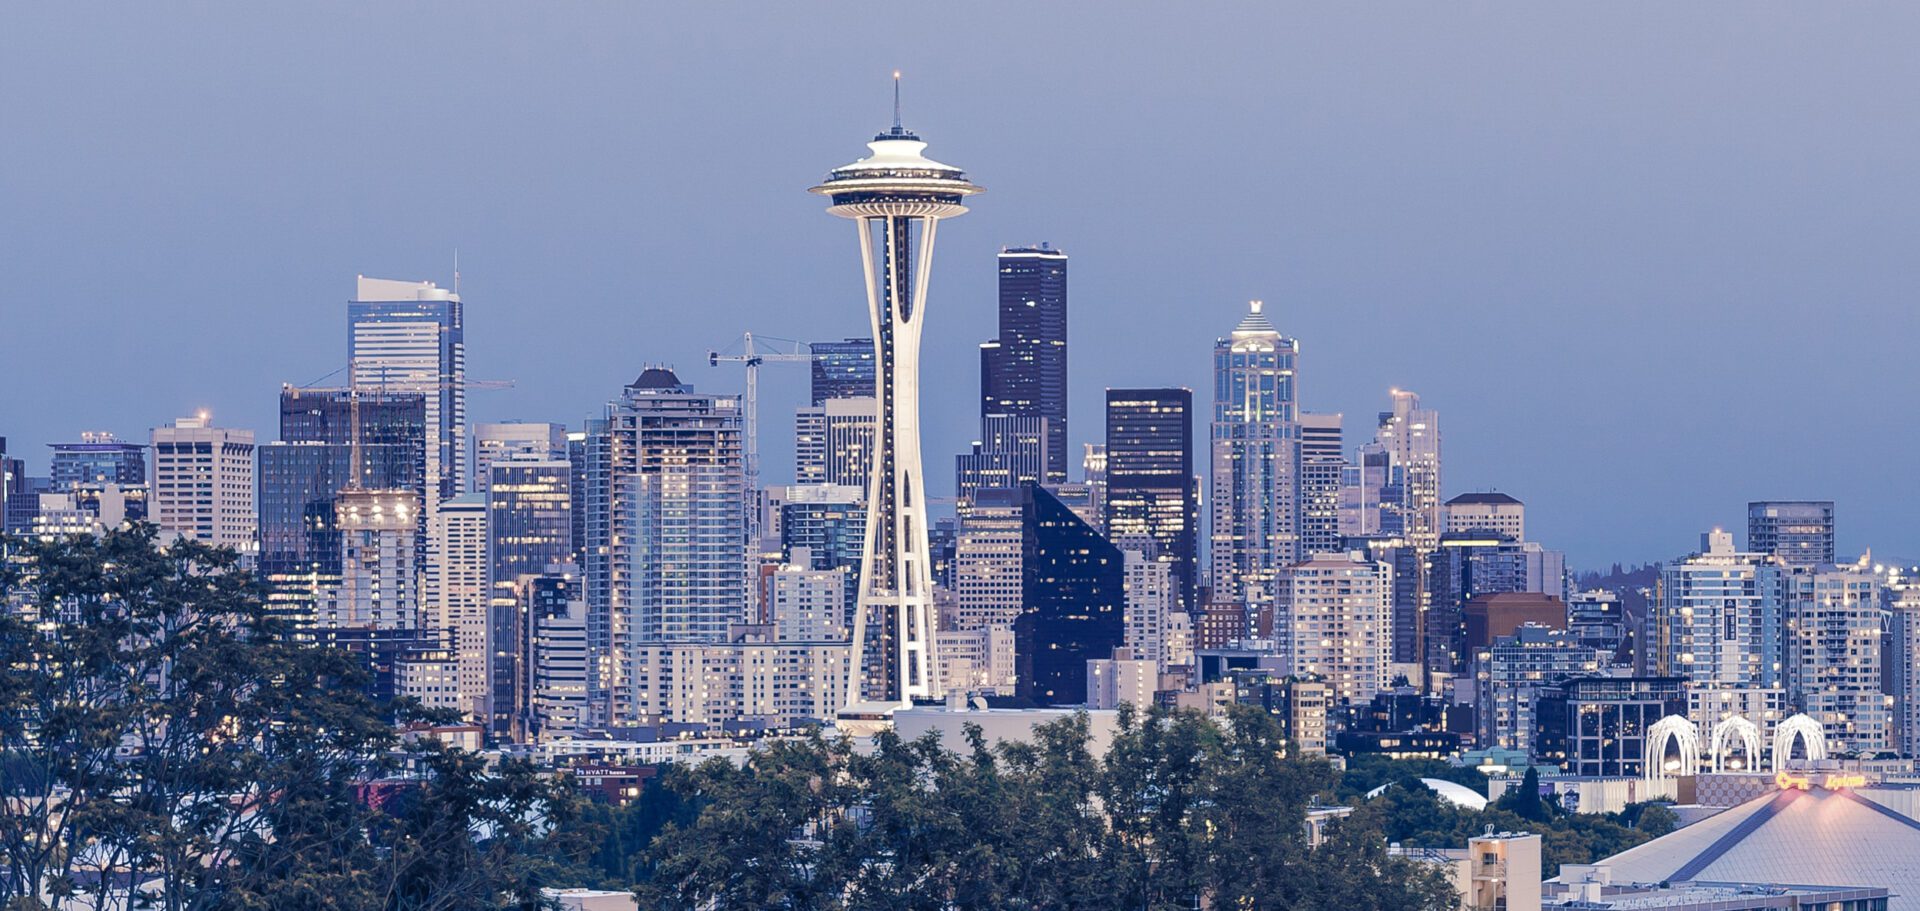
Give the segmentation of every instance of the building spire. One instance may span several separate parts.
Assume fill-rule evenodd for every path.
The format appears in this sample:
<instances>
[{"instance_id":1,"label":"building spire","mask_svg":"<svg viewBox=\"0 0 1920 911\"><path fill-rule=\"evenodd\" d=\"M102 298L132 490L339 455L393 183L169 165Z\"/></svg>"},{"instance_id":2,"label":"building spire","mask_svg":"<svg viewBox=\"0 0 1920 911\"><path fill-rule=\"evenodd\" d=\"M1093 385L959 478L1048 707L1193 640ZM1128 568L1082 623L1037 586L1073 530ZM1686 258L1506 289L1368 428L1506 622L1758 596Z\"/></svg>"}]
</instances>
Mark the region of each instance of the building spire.
<instances>
[{"instance_id":1,"label":"building spire","mask_svg":"<svg viewBox=\"0 0 1920 911\"><path fill-rule=\"evenodd\" d=\"M893 73L893 133L899 133L904 132L902 122L901 110L900 89L901 72L896 69Z\"/></svg>"}]
</instances>

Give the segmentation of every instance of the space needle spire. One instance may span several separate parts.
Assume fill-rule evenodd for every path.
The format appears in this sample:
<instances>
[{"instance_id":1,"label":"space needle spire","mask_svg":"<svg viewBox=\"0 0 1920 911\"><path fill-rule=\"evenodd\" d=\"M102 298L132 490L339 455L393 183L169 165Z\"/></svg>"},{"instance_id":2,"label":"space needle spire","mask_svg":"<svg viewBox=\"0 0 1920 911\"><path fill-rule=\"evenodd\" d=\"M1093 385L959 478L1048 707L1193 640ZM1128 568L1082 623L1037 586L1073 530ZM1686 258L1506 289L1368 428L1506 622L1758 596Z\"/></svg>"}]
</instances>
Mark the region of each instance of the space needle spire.
<instances>
[{"instance_id":1,"label":"space needle spire","mask_svg":"<svg viewBox=\"0 0 1920 911\"><path fill-rule=\"evenodd\" d=\"M967 211L961 200L982 191L958 168L924 157L925 142L902 126L899 113L899 81L895 73L894 126L868 143L869 156L835 169L811 192L829 197L829 213L856 222L875 349L878 413L847 695L846 717L879 715L917 700L943 696L935 647L935 620L919 422L919 364L927 289L937 224Z\"/></svg>"}]
</instances>

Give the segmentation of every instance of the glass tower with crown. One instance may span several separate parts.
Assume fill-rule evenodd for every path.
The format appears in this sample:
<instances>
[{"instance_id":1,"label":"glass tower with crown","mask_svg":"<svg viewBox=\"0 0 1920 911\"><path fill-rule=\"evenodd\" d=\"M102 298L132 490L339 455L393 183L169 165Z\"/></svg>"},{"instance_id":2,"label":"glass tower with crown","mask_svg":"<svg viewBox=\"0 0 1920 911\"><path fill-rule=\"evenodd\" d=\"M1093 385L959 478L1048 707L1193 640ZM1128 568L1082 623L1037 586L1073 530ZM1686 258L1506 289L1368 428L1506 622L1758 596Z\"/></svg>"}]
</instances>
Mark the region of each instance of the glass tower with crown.
<instances>
[{"instance_id":1,"label":"glass tower with crown","mask_svg":"<svg viewBox=\"0 0 1920 911\"><path fill-rule=\"evenodd\" d=\"M877 426L868 494L868 519L853 632L846 715L853 718L943 696L935 647L935 621L919 423L919 360L934 240L939 220L966 213L963 198L982 191L960 169L924 157L925 142L902 127L899 115L899 81L895 73L894 126L868 143L871 155L834 170L811 192L829 197L828 213L853 220L857 226L875 351Z\"/></svg>"}]
</instances>

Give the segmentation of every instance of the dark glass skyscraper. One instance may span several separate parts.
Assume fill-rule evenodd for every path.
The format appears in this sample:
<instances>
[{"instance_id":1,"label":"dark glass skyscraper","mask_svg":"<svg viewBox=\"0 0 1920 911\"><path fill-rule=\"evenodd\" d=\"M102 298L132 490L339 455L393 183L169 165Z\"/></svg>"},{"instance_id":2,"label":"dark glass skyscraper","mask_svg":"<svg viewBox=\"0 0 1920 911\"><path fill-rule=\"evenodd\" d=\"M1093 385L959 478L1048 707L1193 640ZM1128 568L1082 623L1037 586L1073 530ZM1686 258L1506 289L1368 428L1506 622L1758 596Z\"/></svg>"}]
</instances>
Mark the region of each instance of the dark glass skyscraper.
<instances>
[{"instance_id":1,"label":"dark glass skyscraper","mask_svg":"<svg viewBox=\"0 0 1920 911\"><path fill-rule=\"evenodd\" d=\"M1067 254L1044 246L1037 248L1010 248L998 256L999 293L998 337L981 346L982 416L998 414L1040 416L1048 420L1047 484L1066 482L1068 392L1067 353Z\"/></svg>"},{"instance_id":2,"label":"dark glass skyscraper","mask_svg":"<svg viewBox=\"0 0 1920 911\"><path fill-rule=\"evenodd\" d=\"M256 447L259 492L260 574L271 585L270 597L280 609L299 616L311 610L322 586L340 576L341 542L336 523L335 498L353 477L352 396L347 390L282 387L279 441ZM360 397L361 444L360 487L423 491L425 478L425 401L423 395L408 393L362 393Z\"/></svg>"},{"instance_id":3,"label":"dark glass skyscraper","mask_svg":"<svg viewBox=\"0 0 1920 911\"><path fill-rule=\"evenodd\" d=\"M1014 623L1017 694L1040 706L1083 704L1086 700L1087 660L1112 657L1112 650L1125 644L1124 564L1120 551L1041 485L1029 483L1022 486L1022 605Z\"/></svg>"},{"instance_id":4,"label":"dark glass skyscraper","mask_svg":"<svg viewBox=\"0 0 1920 911\"><path fill-rule=\"evenodd\" d=\"M813 342L809 346L811 353L811 401L813 406L821 406L829 399L876 396L875 346L872 338L851 338L840 341Z\"/></svg>"},{"instance_id":5,"label":"dark glass skyscraper","mask_svg":"<svg viewBox=\"0 0 1920 911\"><path fill-rule=\"evenodd\" d=\"M1182 611L1196 609L1198 512L1193 459L1192 391L1184 388L1108 389L1106 403L1106 496L1107 538L1118 543L1137 536L1156 542L1160 560L1170 563Z\"/></svg>"}]
</instances>

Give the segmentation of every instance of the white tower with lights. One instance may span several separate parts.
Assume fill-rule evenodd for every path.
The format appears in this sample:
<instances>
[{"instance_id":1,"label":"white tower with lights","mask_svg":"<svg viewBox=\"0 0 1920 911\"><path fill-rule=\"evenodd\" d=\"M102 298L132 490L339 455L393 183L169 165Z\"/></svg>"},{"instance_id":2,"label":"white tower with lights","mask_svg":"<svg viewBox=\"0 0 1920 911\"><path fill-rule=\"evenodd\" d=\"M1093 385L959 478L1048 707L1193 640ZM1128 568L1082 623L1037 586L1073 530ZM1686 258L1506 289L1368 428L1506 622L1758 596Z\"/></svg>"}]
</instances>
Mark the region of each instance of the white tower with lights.
<instances>
[{"instance_id":1,"label":"white tower with lights","mask_svg":"<svg viewBox=\"0 0 1920 911\"><path fill-rule=\"evenodd\" d=\"M830 197L829 213L854 220L858 229L872 331L876 348L877 423L868 498L868 515L847 692L849 718L877 713L944 695L937 671L935 620L920 442L919 363L926 294L938 221L965 213L964 197L981 192L960 169L923 157L926 144L900 124L898 78L895 74L894 126L868 144L870 156L832 171L812 192Z\"/></svg>"}]
</instances>

